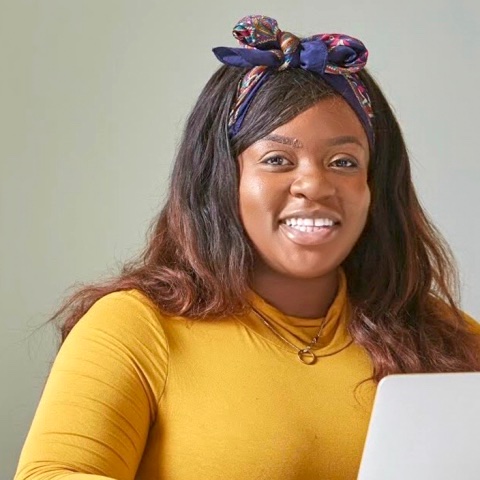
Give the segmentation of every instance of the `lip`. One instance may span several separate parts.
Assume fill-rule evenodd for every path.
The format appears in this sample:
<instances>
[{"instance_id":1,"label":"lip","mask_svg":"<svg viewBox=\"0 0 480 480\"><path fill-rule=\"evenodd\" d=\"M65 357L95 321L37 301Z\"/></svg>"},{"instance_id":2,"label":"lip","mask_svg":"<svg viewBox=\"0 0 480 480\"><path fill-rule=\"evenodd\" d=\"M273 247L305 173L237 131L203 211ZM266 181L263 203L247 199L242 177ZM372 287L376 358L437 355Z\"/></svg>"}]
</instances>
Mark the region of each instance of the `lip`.
<instances>
[{"instance_id":1,"label":"lip","mask_svg":"<svg viewBox=\"0 0 480 480\"><path fill-rule=\"evenodd\" d=\"M331 227L321 227L317 232L303 232L287 225L284 223L280 223L279 228L282 233L291 241L299 245L308 246L314 246L321 245L332 240L336 235L340 228L340 224L336 224Z\"/></svg>"},{"instance_id":2,"label":"lip","mask_svg":"<svg viewBox=\"0 0 480 480\"><path fill-rule=\"evenodd\" d=\"M337 224L341 222L340 216L334 212L328 210L322 209L316 209L312 210L297 210L287 213L280 218L280 221L283 222L287 219L292 218L306 218L311 219L320 218L324 218L332 220L333 222Z\"/></svg>"}]
</instances>

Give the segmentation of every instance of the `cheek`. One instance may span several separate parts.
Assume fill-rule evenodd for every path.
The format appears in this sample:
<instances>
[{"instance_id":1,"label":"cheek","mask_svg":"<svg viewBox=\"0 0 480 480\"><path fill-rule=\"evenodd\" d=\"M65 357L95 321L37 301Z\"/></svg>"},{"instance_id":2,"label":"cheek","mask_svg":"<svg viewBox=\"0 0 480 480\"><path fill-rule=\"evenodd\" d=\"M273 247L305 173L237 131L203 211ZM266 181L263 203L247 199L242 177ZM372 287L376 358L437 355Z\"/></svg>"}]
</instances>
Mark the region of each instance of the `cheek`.
<instances>
[{"instance_id":1,"label":"cheek","mask_svg":"<svg viewBox=\"0 0 480 480\"><path fill-rule=\"evenodd\" d=\"M362 231L364 227L365 227L369 213L370 209L371 201L371 194L370 190L367 185L365 189L364 194L364 202L362 205Z\"/></svg>"},{"instance_id":2,"label":"cheek","mask_svg":"<svg viewBox=\"0 0 480 480\"><path fill-rule=\"evenodd\" d=\"M241 220L244 225L251 222L254 217L254 213L263 195L264 188L262 184L254 180L250 180L244 176L242 176L239 188L239 203Z\"/></svg>"},{"instance_id":3,"label":"cheek","mask_svg":"<svg viewBox=\"0 0 480 480\"><path fill-rule=\"evenodd\" d=\"M366 179L361 181L353 182L345 188L343 196L344 200L344 206L349 212L357 217L358 221L364 224L366 221L370 207L371 201L371 192Z\"/></svg>"},{"instance_id":4,"label":"cheek","mask_svg":"<svg viewBox=\"0 0 480 480\"><path fill-rule=\"evenodd\" d=\"M251 176L245 175L241 177L239 188L239 203L241 220L245 226L258 222L264 222L267 216L273 218L278 214L279 208L281 204L281 194L277 186L272 185L267 179L256 176Z\"/></svg>"},{"instance_id":5,"label":"cheek","mask_svg":"<svg viewBox=\"0 0 480 480\"><path fill-rule=\"evenodd\" d=\"M358 195L358 200L359 208L364 209L362 210L368 211L370 206L371 200L371 194L370 189L367 183L365 182L359 189L357 193Z\"/></svg>"}]
</instances>

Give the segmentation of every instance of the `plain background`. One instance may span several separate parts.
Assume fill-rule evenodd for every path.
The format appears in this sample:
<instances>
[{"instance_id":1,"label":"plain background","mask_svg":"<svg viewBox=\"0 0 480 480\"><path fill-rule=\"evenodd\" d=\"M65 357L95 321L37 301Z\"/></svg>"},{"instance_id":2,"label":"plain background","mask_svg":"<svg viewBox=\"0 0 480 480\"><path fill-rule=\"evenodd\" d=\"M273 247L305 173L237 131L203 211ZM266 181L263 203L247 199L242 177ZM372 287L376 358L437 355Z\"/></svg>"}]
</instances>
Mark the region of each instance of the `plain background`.
<instances>
[{"instance_id":1,"label":"plain background","mask_svg":"<svg viewBox=\"0 0 480 480\"><path fill-rule=\"evenodd\" d=\"M405 0L345 1L305 0L266 2L246 0L240 2L212 0L163 2L158 0L0 0L0 232L0 479L11 478L57 345L53 329L42 326L72 284L96 280L112 272L142 247L147 226L162 204L172 161L185 118L210 74L219 66L210 49L218 45L235 46L231 30L236 21L247 14L263 13L278 19L280 27L303 36L321 32L344 32L362 39L370 51L369 66L391 102L403 128L411 155L414 176L421 200L453 248L459 262L463 284L463 309L480 319L480 299L476 294L480 265L477 250L480 243L479 208L480 199L479 116L480 4L475 0Z\"/></svg>"}]
</instances>

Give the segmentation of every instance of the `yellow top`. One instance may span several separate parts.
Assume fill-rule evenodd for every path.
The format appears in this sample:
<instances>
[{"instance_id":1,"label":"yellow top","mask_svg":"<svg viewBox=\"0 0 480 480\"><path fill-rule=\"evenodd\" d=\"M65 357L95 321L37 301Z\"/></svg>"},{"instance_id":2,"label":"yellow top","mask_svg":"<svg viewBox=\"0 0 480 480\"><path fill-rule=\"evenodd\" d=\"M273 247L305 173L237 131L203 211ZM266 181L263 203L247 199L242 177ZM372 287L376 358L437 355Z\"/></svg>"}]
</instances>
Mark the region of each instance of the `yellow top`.
<instances>
[{"instance_id":1,"label":"yellow top","mask_svg":"<svg viewBox=\"0 0 480 480\"><path fill-rule=\"evenodd\" d=\"M191 321L184 318L164 316L142 293L134 290L109 294L97 302L72 330L57 356L21 455L15 480L98 480L103 479L172 480L339 479L356 479L376 387L371 381L354 388L372 374L371 361L364 350L351 342L346 327L350 315L343 275L339 291L326 317L326 328L315 351L320 357L314 365L307 366L300 362L295 351L271 332L254 312L246 316L215 321ZM296 345L308 344L324 319L303 319L284 315L252 292L253 305L270 319L278 331Z\"/></svg>"}]
</instances>

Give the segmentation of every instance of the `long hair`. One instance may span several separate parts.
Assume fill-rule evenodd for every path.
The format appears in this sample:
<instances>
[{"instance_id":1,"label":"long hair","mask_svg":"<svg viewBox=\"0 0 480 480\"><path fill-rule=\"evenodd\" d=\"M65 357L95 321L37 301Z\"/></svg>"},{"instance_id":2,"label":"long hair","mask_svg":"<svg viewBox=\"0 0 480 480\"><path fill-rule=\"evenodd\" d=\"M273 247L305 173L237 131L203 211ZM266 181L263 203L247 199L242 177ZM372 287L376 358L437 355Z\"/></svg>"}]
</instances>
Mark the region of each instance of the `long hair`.
<instances>
[{"instance_id":1,"label":"long hair","mask_svg":"<svg viewBox=\"0 0 480 480\"><path fill-rule=\"evenodd\" d=\"M240 222L238 190L239 180L237 156L253 143L322 99L337 95L318 75L299 69L286 70L271 75L253 100L240 131L233 139L229 139L227 121L238 83L245 73L244 69L222 66L211 78L200 95L187 121L174 165L166 203L152 227L145 249L138 258L126 264L119 275L103 283L85 286L68 298L52 319L60 322L63 341L78 321L99 298L114 291L136 289L144 293L167 315L180 315L196 319L221 317L247 312L246 294L251 281L255 254ZM371 97L375 118L375 146L371 154L368 177L372 200L367 223L361 237L343 264L348 280L348 291L353 310L349 330L355 342L365 348L372 360L374 370L372 378L377 381L391 373L472 371L480 369L480 337L473 334L458 308L456 269L449 248L427 217L418 200L412 183L408 155L399 126L383 94L367 71L360 73Z\"/></svg>"}]
</instances>

